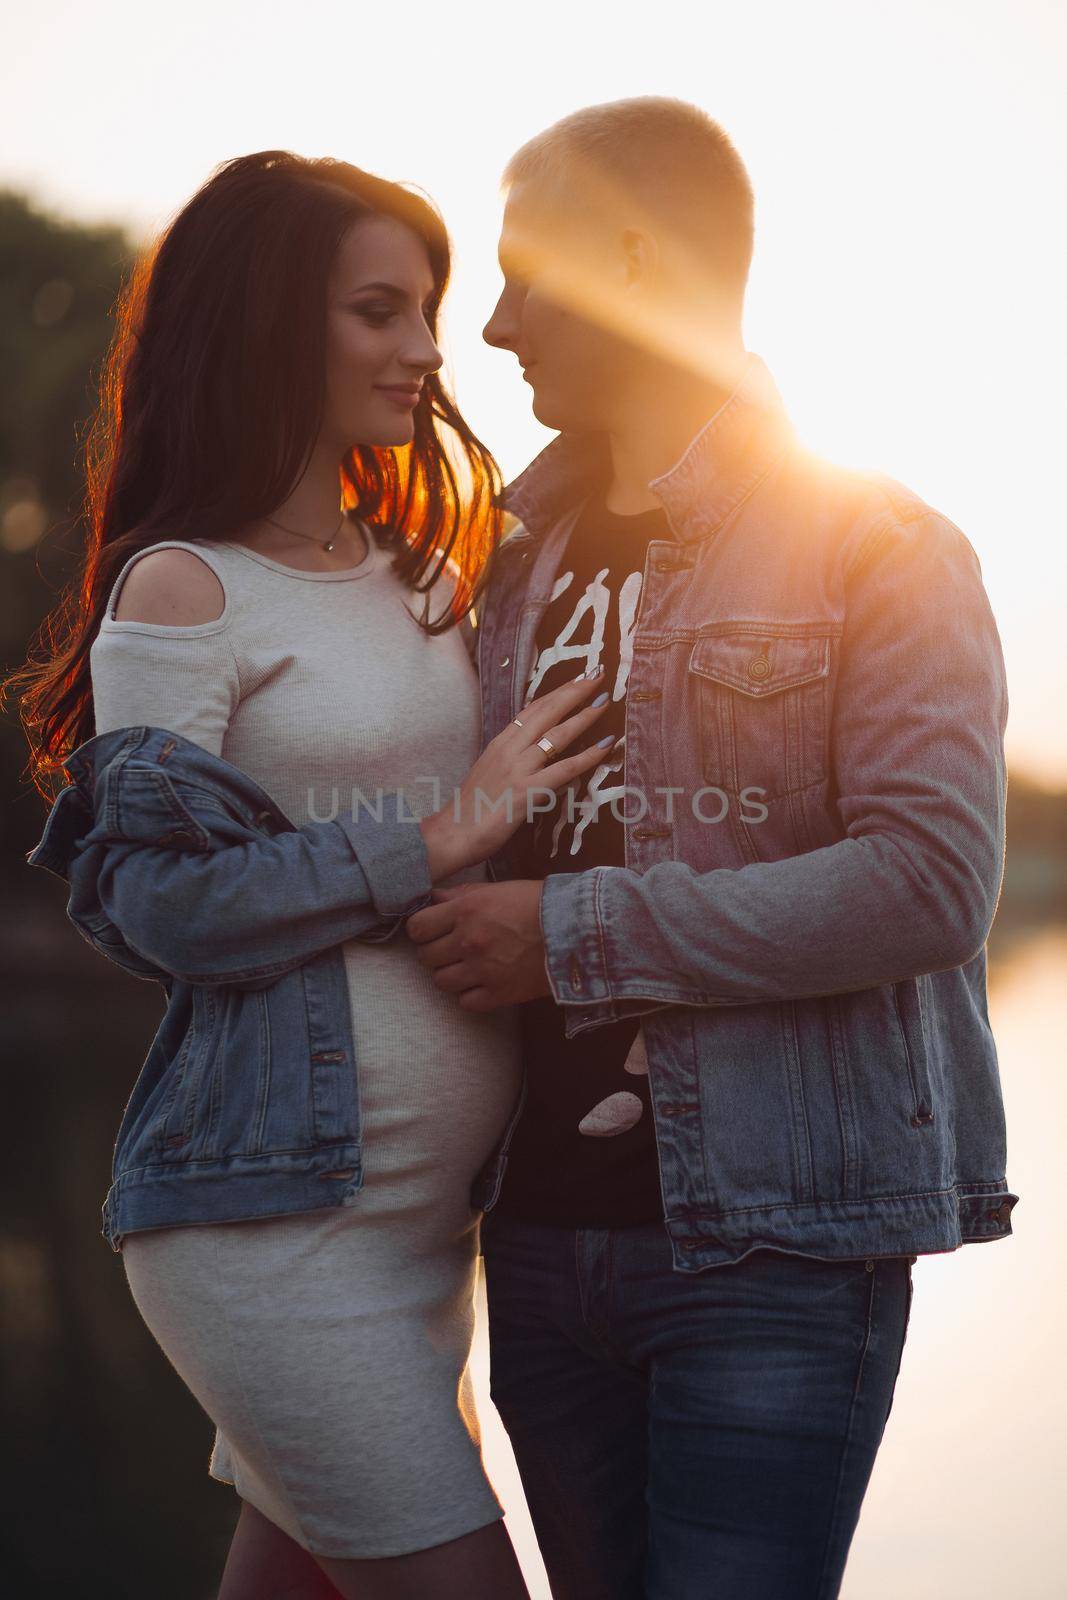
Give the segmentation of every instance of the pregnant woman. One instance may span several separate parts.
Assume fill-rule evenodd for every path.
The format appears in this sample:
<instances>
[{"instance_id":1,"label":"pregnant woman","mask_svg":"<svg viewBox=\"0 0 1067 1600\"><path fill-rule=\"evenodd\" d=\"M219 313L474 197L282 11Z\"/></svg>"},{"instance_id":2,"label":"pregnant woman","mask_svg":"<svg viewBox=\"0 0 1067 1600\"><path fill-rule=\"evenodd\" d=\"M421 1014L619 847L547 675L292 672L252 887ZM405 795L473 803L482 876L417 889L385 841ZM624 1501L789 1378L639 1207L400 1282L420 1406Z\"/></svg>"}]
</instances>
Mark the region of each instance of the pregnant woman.
<instances>
[{"instance_id":1,"label":"pregnant woman","mask_svg":"<svg viewBox=\"0 0 1067 1600\"><path fill-rule=\"evenodd\" d=\"M495 464L464 423L437 376L436 320L450 265L447 238L437 213L417 195L344 164L268 151L227 163L180 212L127 290L105 379L90 465L90 550L67 617L69 641L23 677L38 770L63 765L80 738L131 730L122 785L96 804L97 893L132 950L160 964L158 930L180 912L169 875L220 806L208 795L198 823L181 836L147 826L151 806L180 777L252 780L309 846L294 877L238 876L239 898L214 887L197 911L202 931L222 917L245 919L248 972L264 972L253 907L312 948L318 894L323 928L337 925L337 881L315 864L339 798L398 790L411 810L411 827L393 827L394 870L454 884L484 878L486 859L521 821L533 790L559 789L603 758L591 730L607 699L592 680L565 684L480 753L479 695L463 626L499 534ZM247 1199L249 1151L289 1094L294 1128L332 1070L325 1051L314 1089L285 1051L289 1013L269 999L270 972L231 988L178 971L163 976L172 1010L188 989L194 1015L256 1018L246 1056L232 1049L180 1124L181 1088L164 1076L148 1134L153 1154L116 1172L116 1229L131 1292L148 1328L218 1429L209 1469L243 1500L220 1600L269 1600L269 1596L524 1596L526 1592L482 1459L468 1372L480 1225L469 1190L515 1108L520 1074L511 1012L473 1013L437 989L401 930L340 941L358 1087L361 1180L331 1204L312 1181L302 1207ZM191 1138L216 1157L222 1128L242 1153L231 1161L182 1158ZM476 805L478 792L513 796L512 816ZM247 1087L256 1057L269 1062L258 1103ZM119 1137L143 1115L140 1080ZM431 591L444 602L435 619L413 601ZM208 974L208 938L190 956ZM353 1170L311 1173L343 1182Z\"/></svg>"}]
</instances>

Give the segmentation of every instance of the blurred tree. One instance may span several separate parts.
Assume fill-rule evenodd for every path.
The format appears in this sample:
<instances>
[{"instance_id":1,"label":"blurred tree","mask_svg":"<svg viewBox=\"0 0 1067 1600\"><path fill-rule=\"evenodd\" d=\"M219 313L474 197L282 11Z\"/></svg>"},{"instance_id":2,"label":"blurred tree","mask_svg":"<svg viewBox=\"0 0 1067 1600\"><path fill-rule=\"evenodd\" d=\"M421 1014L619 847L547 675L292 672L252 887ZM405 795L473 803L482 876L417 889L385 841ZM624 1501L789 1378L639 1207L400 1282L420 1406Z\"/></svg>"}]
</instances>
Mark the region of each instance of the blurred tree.
<instances>
[{"instance_id":1,"label":"blurred tree","mask_svg":"<svg viewBox=\"0 0 1067 1600\"><path fill-rule=\"evenodd\" d=\"M136 251L133 240L118 226L84 226L46 214L17 192L0 191L0 665L5 671L22 662L29 639L74 571L81 546L80 503L82 494L81 439L94 403L93 386L111 338L111 309ZM38 838L43 815L40 799L20 784L28 753L13 705L6 705L0 727L0 782L6 795L18 795L5 817L2 875L23 867L20 859Z\"/></svg>"},{"instance_id":2,"label":"blurred tree","mask_svg":"<svg viewBox=\"0 0 1067 1600\"><path fill-rule=\"evenodd\" d=\"M134 251L129 237L117 227L87 227L46 215L17 193L0 192L0 492L10 508L13 478L27 486L22 492L35 497L50 520L76 509L80 493L77 434L92 404L91 384L106 349L110 333L110 310ZM18 544L17 526L5 525L5 549Z\"/></svg>"},{"instance_id":3,"label":"blurred tree","mask_svg":"<svg viewBox=\"0 0 1067 1600\"><path fill-rule=\"evenodd\" d=\"M1062 790L1053 791L1014 769L1009 774L1006 823L1007 839L1005 875L997 921L1002 929L1006 922L1017 923L1042 917L1067 919L1067 796Z\"/></svg>"}]
</instances>

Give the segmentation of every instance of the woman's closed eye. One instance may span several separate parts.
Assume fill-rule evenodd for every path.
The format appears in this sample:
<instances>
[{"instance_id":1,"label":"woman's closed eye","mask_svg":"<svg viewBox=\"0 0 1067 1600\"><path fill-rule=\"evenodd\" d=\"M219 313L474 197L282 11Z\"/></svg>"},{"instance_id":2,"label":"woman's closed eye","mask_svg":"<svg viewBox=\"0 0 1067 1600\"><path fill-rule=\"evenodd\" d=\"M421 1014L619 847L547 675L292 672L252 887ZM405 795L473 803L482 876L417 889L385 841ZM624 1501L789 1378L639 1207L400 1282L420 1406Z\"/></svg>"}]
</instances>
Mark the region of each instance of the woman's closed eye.
<instances>
[{"instance_id":1,"label":"woman's closed eye","mask_svg":"<svg viewBox=\"0 0 1067 1600\"><path fill-rule=\"evenodd\" d=\"M373 327L384 327L399 314L399 307L386 303L366 303L350 308ZM431 302L422 308L423 319L428 323L433 311L433 306Z\"/></svg>"},{"instance_id":2,"label":"woman's closed eye","mask_svg":"<svg viewBox=\"0 0 1067 1600\"><path fill-rule=\"evenodd\" d=\"M383 327L398 314L394 307L386 305L377 306L371 305L363 305L351 308L372 326Z\"/></svg>"}]
</instances>

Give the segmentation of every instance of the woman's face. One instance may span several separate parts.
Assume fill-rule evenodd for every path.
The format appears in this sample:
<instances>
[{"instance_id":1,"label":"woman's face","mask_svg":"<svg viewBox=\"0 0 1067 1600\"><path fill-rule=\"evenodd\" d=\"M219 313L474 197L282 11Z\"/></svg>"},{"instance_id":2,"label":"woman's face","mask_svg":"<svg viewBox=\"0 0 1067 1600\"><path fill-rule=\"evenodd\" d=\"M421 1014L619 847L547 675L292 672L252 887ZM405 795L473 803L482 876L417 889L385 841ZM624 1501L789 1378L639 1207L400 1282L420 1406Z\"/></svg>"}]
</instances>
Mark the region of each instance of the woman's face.
<instances>
[{"instance_id":1,"label":"woman's face","mask_svg":"<svg viewBox=\"0 0 1067 1600\"><path fill-rule=\"evenodd\" d=\"M414 411L425 377L439 369L443 359L426 321L435 286L426 246L414 231L389 217L371 217L355 223L344 236L335 257L328 290L326 400L323 433L340 457L355 445L392 446L410 443L414 433Z\"/></svg>"}]
</instances>

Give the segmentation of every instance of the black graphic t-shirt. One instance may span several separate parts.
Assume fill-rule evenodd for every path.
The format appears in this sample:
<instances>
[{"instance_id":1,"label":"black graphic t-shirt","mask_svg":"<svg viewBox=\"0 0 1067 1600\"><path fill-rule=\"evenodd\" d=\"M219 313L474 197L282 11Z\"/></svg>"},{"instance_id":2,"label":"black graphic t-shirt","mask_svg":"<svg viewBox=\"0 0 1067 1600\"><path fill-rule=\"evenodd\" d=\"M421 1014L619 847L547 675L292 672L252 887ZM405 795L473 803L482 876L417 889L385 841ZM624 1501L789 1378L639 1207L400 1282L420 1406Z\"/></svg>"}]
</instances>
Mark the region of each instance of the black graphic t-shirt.
<instances>
[{"instance_id":1,"label":"black graphic t-shirt","mask_svg":"<svg viewBox=\"0 0 1067 1600\"><path fill-rule=\"evenodd\" d=\"M501 1211L529 1220L568 1226L624 1226L662 1219L663 1212L645 1058L637 1019L602 1025L568 1040L563 1032L564 1012L550 996L527 1003L519 1011L528 1087L526 1104L512 1141L498 1205ZM624 795L624 709L631 657L631 640L649 539L670 537L666 516L660 509L624 517L607 511L601 494L589 501L570 535L549 602L537 630L534 661L524 700L535 699L600 663L605 668L596 693L609 692L612 701L572 752L612 732L621 742L605 751L604 761L572 784L572 806L564 790L553 807L521 826L514 839L521 876L538 879L601 865L625 865L623 817L635 809Z\"/></svg>"}]
</instances>

